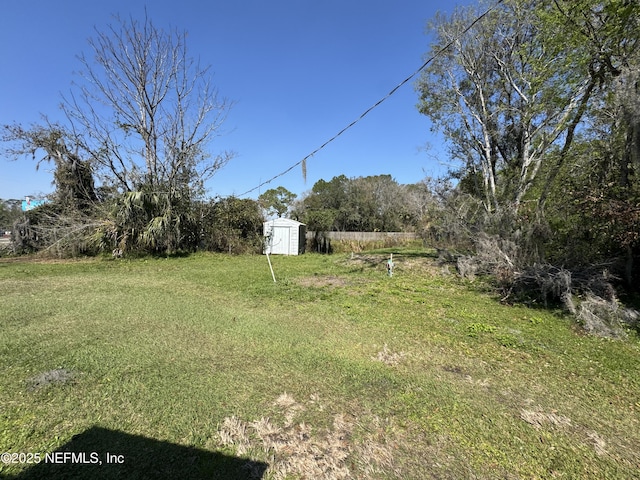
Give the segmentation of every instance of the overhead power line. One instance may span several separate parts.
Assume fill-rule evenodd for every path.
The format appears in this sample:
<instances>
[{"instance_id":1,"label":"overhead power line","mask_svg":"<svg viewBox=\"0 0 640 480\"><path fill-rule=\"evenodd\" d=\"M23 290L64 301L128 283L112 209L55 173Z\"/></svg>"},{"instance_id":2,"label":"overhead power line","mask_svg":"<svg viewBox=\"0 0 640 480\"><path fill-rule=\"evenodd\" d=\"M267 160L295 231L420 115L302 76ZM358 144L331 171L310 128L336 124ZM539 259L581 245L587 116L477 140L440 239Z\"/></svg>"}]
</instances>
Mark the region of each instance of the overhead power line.
<instances>
[{"instance_id":1,"label":"overhead power line","mask_svg":"<svg viewBox=\"0 0 640 480\"><path fill-rule=\"evenodd\" d=\"M274 180L285 175L298 166L302 166L303 177L306 179L306 161L339 137L345 132L361 121L364 117L390 97L399 89L422 71L434 60L446 51L457 41L499 5L504 0L498 0L495 4L473 20L466 28L448 43L429 58L415 71L398 84L383 97L374 104L368 108L358 117L325 142L303 158L286 169L238 196L242 197L270 183Z\"/></svg>"}]
</instances>

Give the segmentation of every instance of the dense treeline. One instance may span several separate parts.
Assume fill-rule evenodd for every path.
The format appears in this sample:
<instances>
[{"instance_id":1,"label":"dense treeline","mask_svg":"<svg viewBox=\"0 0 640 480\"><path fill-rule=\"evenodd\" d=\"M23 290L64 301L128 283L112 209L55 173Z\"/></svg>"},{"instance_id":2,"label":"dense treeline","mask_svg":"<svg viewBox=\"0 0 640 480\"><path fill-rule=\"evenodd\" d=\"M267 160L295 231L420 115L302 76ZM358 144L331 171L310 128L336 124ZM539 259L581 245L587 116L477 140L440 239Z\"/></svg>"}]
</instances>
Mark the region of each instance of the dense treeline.
<instances>
[{"instance_id":1,"label":"dense treeline","mask_svg":"<svg viewBox=\"0 0 640 480\"><path fill-rule=\"evenodd\" d=\"M261 208L255 200L229 197L190 202L182 207L179 214L172 213L167 195L140 191L95 202L86 211L70 208L61 203L57 194L53 194L51 201L32 210L18 214L10 228L12 241L11 252L19 254L41 252L54 256L63 257L82 255L94 255L104 251L119 256L134 254L169 254L199 250L218 251L236 254L247 253L258 253L262 251L262 226L264 218Z\"/></svg>"},{"instance_id":2,"label":"dense treeline","mask_svg":"<svg viewBox=\"0 0 640 480\"><path fill-rule=\"evenodd\" d=\"M293 217L307 224L308 230L317 231L362 231L367 232L414 231L418 228L426 206L432 196L424 184L400 185L389 175L348 178L344 175L334 177L331 181L319 180L303 198L293 204L291 213Z\"/></svg>"},{"instance_id":3,"label":"dense treeline","mask_svg":"<svg viewBox=\"0 0 640 480\"><path fill-rule=\"evenodd\" d=\"M480 272L492 273L499 281L506 298L533 297L537 302L559 301L592 329L617 330L610 325L628 320L618 302L619 293L637 291L640 280L640 3L626 0L505 0L489 10L481 22L471 23L483 12L479 6L457 9L450 17L437 17L431 27L437 38L431 53L442 51L424 71L416 87L420 97L419 108L447 138L451 156L460 166L449 173L455 188L444 189L429 229L434 239L472 255L459 257L458 269L468 276Z\"/></svg>"},{"instance_id":4,"label":"dense treeline","mask_svg":"<svg viewBox=\"0 0 640 480\"><path fill-rule=\"evenodd\" d=\"M626 284L631 285L636 274L639 249L640 99L640 4L623 0L593 1L535 1L513 0L502 3L468 31L461 30L480 14L476 6L458 10L448 18L439 16L431 25L437 36L434 51L455 40L424 72L417 85L420 111L431 118L449 141L451 157L460 161L460 167L451 173L458 186L447 201L468 204L474 218L464 218L462 223L473 231L484 231L517 242L527 263L547 261L573 265L606 261L616 257L624 258Z\"/></svg>"}]
</instances>

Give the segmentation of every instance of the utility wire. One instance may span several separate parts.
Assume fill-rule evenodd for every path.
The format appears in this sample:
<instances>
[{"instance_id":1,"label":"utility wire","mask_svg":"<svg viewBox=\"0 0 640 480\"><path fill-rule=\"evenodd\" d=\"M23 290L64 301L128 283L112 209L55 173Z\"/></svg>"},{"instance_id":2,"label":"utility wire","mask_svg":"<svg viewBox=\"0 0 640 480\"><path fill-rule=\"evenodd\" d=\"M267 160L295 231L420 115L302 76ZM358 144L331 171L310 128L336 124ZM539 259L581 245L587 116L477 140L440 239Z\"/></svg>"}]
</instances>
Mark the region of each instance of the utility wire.
<instances>
[{"instance_id":1,"label":"utility wire","mask_svg":"<svg viewBox=\"0 0 640 480\"><path fill-rule=\"evenodd\" d=\"M370 107L364 111L361 115L309 154L283 171L265 181L260 183L255 187L239 195L240 198L268 184L274 180L285 175L298 166L302 165L303 174L306 178L306 161L323 149L364 118L364 117L390 97L399 89L423 70L434 60L447 50L465 34L504 1L498 0L495 4L475 19L460 33L428 59L415 71L403 80L383 97Z\"/></svg>"}]
</instances>

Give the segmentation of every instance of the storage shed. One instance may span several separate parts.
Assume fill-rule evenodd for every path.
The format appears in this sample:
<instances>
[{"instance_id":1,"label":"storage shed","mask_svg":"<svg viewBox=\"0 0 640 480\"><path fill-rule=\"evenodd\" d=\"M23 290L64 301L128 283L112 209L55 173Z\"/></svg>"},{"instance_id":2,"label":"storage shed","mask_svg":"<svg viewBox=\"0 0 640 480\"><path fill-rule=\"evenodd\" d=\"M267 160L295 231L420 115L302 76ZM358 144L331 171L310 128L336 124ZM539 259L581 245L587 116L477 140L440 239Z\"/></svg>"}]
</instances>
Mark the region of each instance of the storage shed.
<instances>
[{"instance_id":1,"label":"storage shed","mask_svg":"<svg viewBox=\"0 0 640 480\"><path fill-rule=\"evenodd\" d=\"M266 239L264 253L272 254L297 255L304 253L305 249L306 235L306 225L294 220L283 218L278 218L264 222L264 235Z\"/></svg>"}]
</instances>

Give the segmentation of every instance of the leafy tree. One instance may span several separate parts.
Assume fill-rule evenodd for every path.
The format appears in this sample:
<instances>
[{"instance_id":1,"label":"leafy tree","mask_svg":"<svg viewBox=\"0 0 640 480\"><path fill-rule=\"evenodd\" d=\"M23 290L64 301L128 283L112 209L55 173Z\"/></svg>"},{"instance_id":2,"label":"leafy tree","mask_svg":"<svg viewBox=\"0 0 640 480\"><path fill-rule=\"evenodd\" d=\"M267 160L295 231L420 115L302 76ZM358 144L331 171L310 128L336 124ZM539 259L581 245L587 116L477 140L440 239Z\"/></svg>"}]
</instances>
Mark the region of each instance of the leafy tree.
<instances>
[{"instance_id":1,"label":"leafy tree","mask_svg":"<svg viewBox=\"0 0 640 480\"><path fill-rule=\"evenodd\" d=\"M281 186L274 189L269 189L259 196L258 201L262 208L266 210L268 216L275 214L280 218L287 212L297 195L293 193Z\"/></svg>"},{"instance_id":2,"label":"leafy tree","mask_svg":"<svg viewBox=\"0 0 640 480\"><path fill-rule=\"evenodd\" d=\"M450 142L452 156L463 162L463 175L473 180L475 193L481 197L487 211L491 212L506 208L516 213L534 183L549 152L557 146L566 149L570 147L575 129L583 118L596 84L595 77L589 75L588 65L578 62L572 49L548 47L549 39L540 33L537 3L527 0L506 0L471 28L466 29L479 14L477 8L458 9L450 18L439 17L433 26L438 37L433 51L449 46L424 72L417 85L420 96L419 111L430 117Z\"/></svg>"},{"instance_id":3,"label":"leafy tree","mask_svg":"<svg viewBox=\"0 0 640 480\"><path fill-rule=\"evenodd\" d=\"M333 178L328 182L322 179L318 180L313 186L311 190L302 201L303 208L298 207L296 216L302 221L307 224L307 228L311 231L321 231L340 230L343 223L344 212L341 210L341 206L345 205L347 198L347 187L349 180L344 174Z\"/></svg>"},{"instance_id":4,"label":"leafy tree","mask_svg":"<svg viewBox=\"0 0 640 480\"><path fill-rule=\"evenodd\" d=\"M321 209L313 209L305 212L304 216L302 217L303 223L305 223L309 231L324 232L335 230L334 229L336 218L336 211L329 209L325 210Z\"/></svg>"},{"instance_id":5,"label":"leafy tree","mask_svg":"<svg viewBox=\"0 0 640 480\"><path fill-rule=\"evenodd\" d=\"M635 144L637 152L640 129L637 120L638 116L632 113L637 107L637 72L638 66L637 49L640 38L640 3L624 0L609 0L597 3L587 0L546 0L539 3L537 8L539 35L545 39L545 47L550 54L556 55L560 52L570 52L568 61L562 65L563 71L572 70L583 72L585 91L580 107L581 116L575 117L567 130L563 148L554 156L538 201L540 211L544 209L548 194L555 181L565 181L558 175L570 153L570 147L583 116L591 118L600 117L603 110L613 113L615 128L608 133L598 132L599 138L610 137L609 133L619 132L622 124L627 138L627 145ZM616 113L610 110L612 98L618 106ZM586 108L592 103L594 108Z\"/></svg>"},{"instance_id":6,"label":"leafy tree","mask_svg":"<svg viewBox=\"0 0 640 480\"><path fill-rule=\"evenodd\" d=\"M634 100L628 97L629 80L621 77L591 120L591 126L583 137L577 140L574 150L566 154L566 159L556 167L555 177L559 180L545 192L547 200L547 218L555 232L549 254L559 261L568 264L575 264L587 261L594 262L610 262L612 258L624 259L624 265L614 268L625 281L628 286L637 285L637 266L640 256L640 166L637 160L638 148L635 137L638 119L632 112ZM636 78L640 79L640 69L635 69ZM633 73L619 75L625 77Z\"/></svg>"},{"instance_id":7,"label":"leafy tree","mask_svg":"<svg viewBox=\"0 0 640 480\"><path fill-rule=\"evenodd\" d=\"M539 12L541 32L547 37L549 50L563 50L570 44L575 63L585 65L589 76L589 82L594 85L591 101L594 107L585 111L588 124L575 131L574 150L562 149L555 154L539 198L540 209L546 208L546 216L559 234L553 240L555 249L549 253L565 262L569 259L573 262L611 262L611 258L624 259L623 263L610 267L626 280L627 286L637 285L637 264L640 257L640 242L638 237L640 193L640 77L640 3L623 0L612 0L596 3L580 0L573 1L557 0L541 3Z\"/></svg>"},{"instance_id":8,"label":"leafy tree","mask_svg":"<svg viewBox=\"0 0 640 480\"><path fill-rule=\"evenodd\" d=\"M389 175L379 175L377 176L359 177L351 180L348 191L346 209L349 213L344 226L344 230L367 231L398 231L403 228L402 221L406 216L407 191Z\"/></svg>"},{"instance_id":9,"label":"leafy tree","mask_svg":"<svg viewBox=\"0 0 640 480\"><path fill-rule=\"evenodd\" d=\"M293 212L295 217L307 224L308 230L313 231L394 231L414 228L417 223L419 214L414 208L418 203L417 189L411 189L407 186L400 185L389 175L368 176L349 179L341 174L329 181L319 180L302 200L295 205Z\"/></svg>"},{"instance_id":10,"label":"leafy tree","mask_svg":"<svg viewBox=\"0 0 640 480\"><path fill-rule=\"evenodd\" d=\"M640 3L623 0L592 1L588 0L505 0L465 33L478 11L459 10L450 18L439 17L437 49L451 43L451 47L428 67L417 86L421 96L420 110L431 117L448 137L453 156L463 162L461 170L453 173L458 185L437 213L440 234L460 218L459 238L480 238L482 232L503 235L485 243L487 247L517 242L519 266L548 260L575 268L604 260L617 275L624 273L628 286L634 286L640 247L637 231L639 223L640 115L638 105L640 77L638 46L640 39ZM462 207L473 204L473 198L481 200L487 215L479 215ZM512 266L511 278L517 275Z\"/></svg>"},{"instance_id":11,"label":"leafy tree","mask_svg":"<svg viewBox=\"0 0 640 480\"><path fill-rule=\"evenodd\" d=\"M230 253L260 253L262 249L262 234L264 218L262 215L259 203L250 199L241 199L232 196L213 200L201 205L201 246L207 250L220 251Z\"/></svg>"},{"instance_id":12,"label":"leafy tree","mask_svg":"<svg viewBox=\"0 0 640 480\"><path fill-rule=\"evenodd\" d=\"M1 139L11 145L4 150L7 155L16 158L26 154L35 158L38 152L43 151L44 155L37 162L36 169L44 162L54 162L54 182L56 189L53 197L53 201L67 210L87 212L94 208L97 200L96 190L94 186L93 172L90 162L82 159L76 149L73 149L73 137L63 126L55 124L47 124L46 126L34 125L29 129L25 129L19 125L6 125Z\"/></svg>"}]
</instances>

